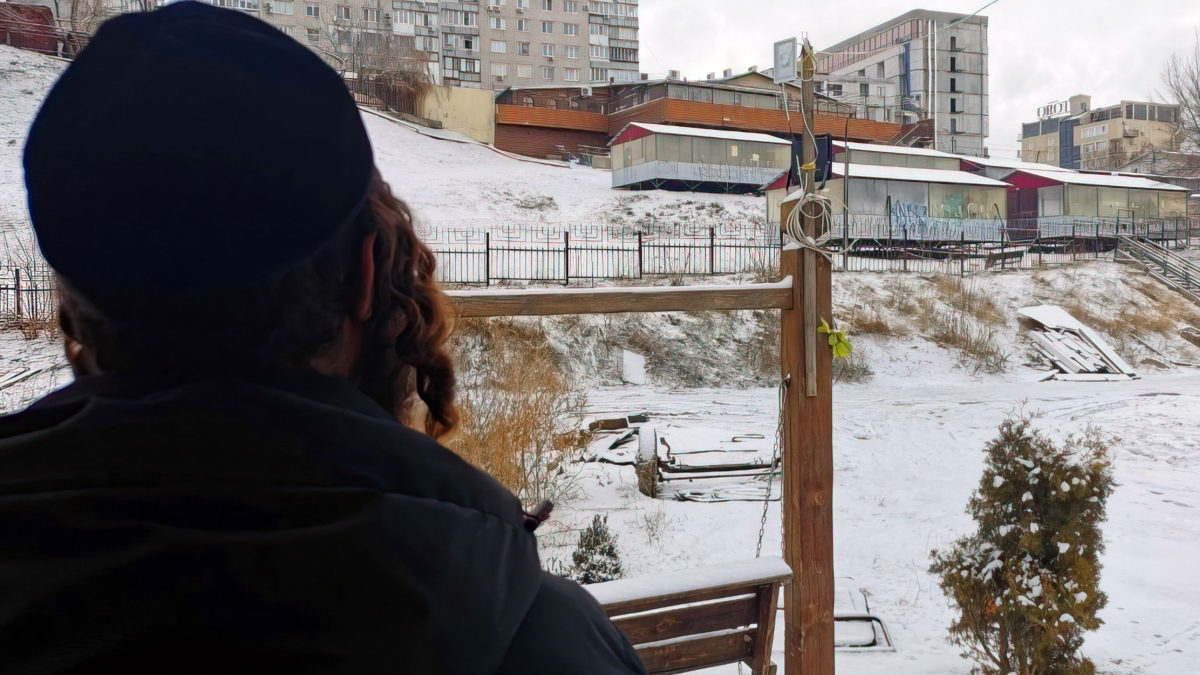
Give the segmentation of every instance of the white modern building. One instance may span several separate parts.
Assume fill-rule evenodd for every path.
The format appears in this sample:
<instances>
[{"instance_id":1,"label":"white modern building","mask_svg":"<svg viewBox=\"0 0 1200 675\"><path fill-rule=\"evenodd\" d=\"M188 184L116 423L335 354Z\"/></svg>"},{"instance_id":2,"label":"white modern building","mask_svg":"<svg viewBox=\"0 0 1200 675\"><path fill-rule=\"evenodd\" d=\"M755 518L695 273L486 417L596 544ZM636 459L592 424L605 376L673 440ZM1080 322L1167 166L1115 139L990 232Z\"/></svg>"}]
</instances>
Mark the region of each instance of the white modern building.
<instances>
[{"instance_id":1,"label":"white modern building","mask_svg":"<svg viewBox=\"0 0 1200 675\"><path fill-rule=\"evenodd\" d=\"M926 141L931 147L946 152L978 156L986 155L985 141L988 135L988 17L918 9L908 12L818 52L818 79L823 92L860 109L863 117L907 124L930 118L933 122Z\"/></svg>"},{"instance_id":2,"label":"white modern building","mask_svg":"<svg viewBox=\"0 0 1200 675\"><path fill-rule=\"evenodd\" d=\"M634 122L625 126L612 140L612 187L617 188L640 189L672 189L715 192L747 192L756 190L788 168L791 156L792 142L767 134L718 130L680 126Z\"/></svg>"}]
</instances>

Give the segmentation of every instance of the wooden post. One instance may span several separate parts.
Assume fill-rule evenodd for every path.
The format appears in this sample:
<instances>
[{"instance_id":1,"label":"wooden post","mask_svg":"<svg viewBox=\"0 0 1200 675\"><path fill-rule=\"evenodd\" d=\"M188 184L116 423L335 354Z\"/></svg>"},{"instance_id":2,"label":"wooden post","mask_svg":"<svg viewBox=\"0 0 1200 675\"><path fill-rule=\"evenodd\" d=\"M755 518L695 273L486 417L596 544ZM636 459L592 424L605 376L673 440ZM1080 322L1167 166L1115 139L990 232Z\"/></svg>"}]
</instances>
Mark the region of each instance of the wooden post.
<instances>
[{"instance_id":1,"label":"wooden post","mask_svg":"<svg viewBox=\"0 0 1200 675\"><path fill-rule=\"evenodd\" d=\"M785 675L827 675L834 671L833 609L832 448L832 352L825 340L817 340L820 317L831 321L831 266L826 258L788 242L781 254L781 271L794 279L792 308L781 311L781 371L786 383L783 446L783 513L785 558L794 574L785 594ZM816 158L811 134L815 61L810 44L806 41L801 55L805 125L801 164L806 165ZM818 235L818 224L814 215L802 212L802 224L809 237ZM786 223L796 200L783 204L780 223ZM815 188L811 169L807 182L810 189Z\"/></svg>"}]
</instances>

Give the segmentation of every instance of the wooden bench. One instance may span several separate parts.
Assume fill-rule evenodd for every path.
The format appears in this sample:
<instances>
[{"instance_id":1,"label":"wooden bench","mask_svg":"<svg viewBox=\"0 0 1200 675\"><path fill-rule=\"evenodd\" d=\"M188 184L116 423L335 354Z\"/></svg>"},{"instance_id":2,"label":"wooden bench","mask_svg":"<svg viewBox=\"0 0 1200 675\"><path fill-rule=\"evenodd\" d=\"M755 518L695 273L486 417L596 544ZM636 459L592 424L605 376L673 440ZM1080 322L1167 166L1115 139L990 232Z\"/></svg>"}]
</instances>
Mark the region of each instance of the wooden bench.
<instances>
[{"instance_id":1,"label":"wooden bench","mask_svg":"<svg viewBox=\"0 0 1200 675\"><path fill-rule=\"evenodd\" d=\"M710 667L741 662L746 663L755 675L771 675L776 672L771 657L775 618L780 587L791 579L791 571L783 559L772 557L718 566L699 568L585 586L631 643L651 674L679 673Z\"/></svg>"}]
</instances>

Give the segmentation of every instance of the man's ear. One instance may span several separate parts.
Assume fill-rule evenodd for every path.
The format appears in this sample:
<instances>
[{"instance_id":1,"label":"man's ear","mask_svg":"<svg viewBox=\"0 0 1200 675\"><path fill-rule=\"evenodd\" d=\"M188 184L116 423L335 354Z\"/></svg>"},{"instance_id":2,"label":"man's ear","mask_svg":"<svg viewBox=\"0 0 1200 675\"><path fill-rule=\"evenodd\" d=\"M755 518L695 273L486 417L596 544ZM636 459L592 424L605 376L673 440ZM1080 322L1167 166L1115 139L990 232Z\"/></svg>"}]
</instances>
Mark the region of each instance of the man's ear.
<instances>
[{"instance_id":1,"label":"man's ear","mask_svg":"<svg viewBox=\"0 0 1200 675\"><path fill-rule=\"evenodd\" d=\"M354 310L357 321L366 321L371 318L373 312L376 272L375 265L374 248L377 238L377 232L371 232L363 239L360 251L359 271Z\"/></svg>"}]
</instances>

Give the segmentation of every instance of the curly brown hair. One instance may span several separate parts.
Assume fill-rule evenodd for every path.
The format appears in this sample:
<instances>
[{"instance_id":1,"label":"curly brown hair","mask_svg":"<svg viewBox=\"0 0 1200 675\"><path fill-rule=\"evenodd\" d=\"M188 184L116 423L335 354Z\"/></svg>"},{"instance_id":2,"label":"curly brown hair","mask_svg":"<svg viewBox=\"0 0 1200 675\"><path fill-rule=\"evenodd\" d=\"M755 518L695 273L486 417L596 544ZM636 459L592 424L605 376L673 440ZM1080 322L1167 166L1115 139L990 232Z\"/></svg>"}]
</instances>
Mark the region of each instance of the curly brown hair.
<instances>
[{"instance_id":1,"label":"curly brown hair","mask_svg":"<svg viewBox=\"0 0 1200 675\"><path fill-rule=\"evenodd\" d=\"M363 240L374 232L374 293L371 316L364 324L361 357L352 378L357 387L406 424L420 424L430 436L441 437L459 423L455 403L456 379L446 343L453 326L453 310L435 282L436 261L433 254L417 237L410 211L375 171L365 207L351 227L307 261L265 281L245 287L175 293L167 296L146 288L117 297L89 298L87 292L60 278L60 327L66 336L86 348L98 370L105 373L155 373L197 378L220 374L252 376L254 372L278 369L311 370L313 360L341 346L346 320L352 316ZM424 408L424 420L414 420L418 399Z\"/></svg>"}]
</instances>

